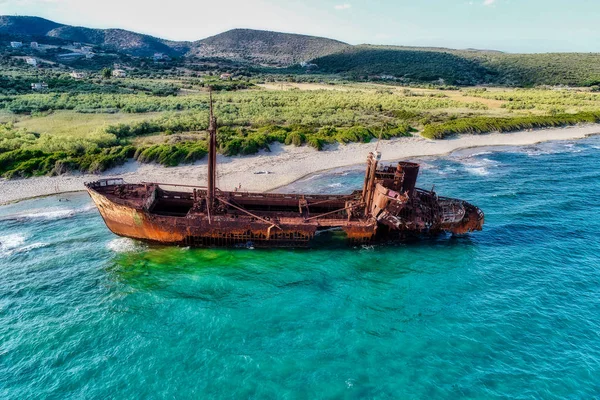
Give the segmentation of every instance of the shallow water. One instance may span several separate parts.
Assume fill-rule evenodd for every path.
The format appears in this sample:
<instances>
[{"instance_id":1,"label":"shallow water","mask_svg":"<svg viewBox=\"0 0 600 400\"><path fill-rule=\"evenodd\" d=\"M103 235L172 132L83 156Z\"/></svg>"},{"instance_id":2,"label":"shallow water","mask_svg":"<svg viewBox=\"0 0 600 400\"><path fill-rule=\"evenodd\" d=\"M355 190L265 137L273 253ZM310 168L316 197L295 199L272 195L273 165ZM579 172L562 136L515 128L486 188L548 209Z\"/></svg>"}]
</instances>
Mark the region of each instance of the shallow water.
<instances>
[{"instance_id":1,"label":"shallow water","mask_svg":"<svg viewBox=\"0 0 600 400\"><path fill-rule=\"evenodd\" d=\"M573 142L557 142L516 149L459 151L448 157L423 159L419 186L472 201L486 212L485 230L463 238L444 237L390 247L295 250L196 250L150 246L110 234L86 194L64 195L0 207L0 398L270 398L591 398L600 396L600 246L597 236L600 226L600 137ZM286 191L342 192L362 186L362 167L313 176L289 186Z\"/></svg>"}]
</instances>

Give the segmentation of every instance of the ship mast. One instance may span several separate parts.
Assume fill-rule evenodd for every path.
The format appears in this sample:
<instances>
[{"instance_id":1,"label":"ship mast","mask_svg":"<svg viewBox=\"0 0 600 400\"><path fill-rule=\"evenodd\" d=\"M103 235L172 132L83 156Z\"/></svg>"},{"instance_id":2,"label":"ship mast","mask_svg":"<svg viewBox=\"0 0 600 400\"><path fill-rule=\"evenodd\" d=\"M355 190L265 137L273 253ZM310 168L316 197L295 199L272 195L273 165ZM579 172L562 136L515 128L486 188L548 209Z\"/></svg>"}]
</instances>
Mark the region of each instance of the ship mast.
<instances>
[{"instance_id":1,"label":"ship mast","mask_svg":"<svg viewBox=\"0 0 600 400\"><path fill-rule=\"evenodd\" d=\"M212 87L209 93L209 100L210 104L209 109L209 124L208 131L209 135L208 152L208 174L207 207L210 211L213 208L216 188L216 142L217 120L213 114L213 110Z\"/></svg>"}]
</instances>

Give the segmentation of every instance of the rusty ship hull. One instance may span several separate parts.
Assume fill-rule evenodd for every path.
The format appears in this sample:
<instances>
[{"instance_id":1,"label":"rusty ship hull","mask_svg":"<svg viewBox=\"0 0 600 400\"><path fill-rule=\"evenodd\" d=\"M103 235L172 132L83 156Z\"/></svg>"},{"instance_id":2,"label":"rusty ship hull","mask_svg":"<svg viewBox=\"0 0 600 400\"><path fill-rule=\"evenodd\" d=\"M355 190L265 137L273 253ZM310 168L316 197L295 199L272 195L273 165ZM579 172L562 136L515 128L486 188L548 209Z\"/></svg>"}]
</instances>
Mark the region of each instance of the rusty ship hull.
<instances>
[{"instance_id":1,"label":"rusty ship hull","mask_svg":"<svg viewBox=\"0 0 600 400\"><path fill-rule=\"evenodd\" d=\"M158 243L197 247L226 247L241 246L264 247L308 247L319 232L334 229L342 231L352 245L403 239L409 236L447 232L461 234L482 229L484 215L478 208L462 200L439 197L435 192L414 188L419 165L410 163L400 163L395 167L376 169L376 163L372 161L365 178L365 189L346 195L319 195L224 192L217 190L212 207L208 207L208 189L200 187L180 187L155 183L129 184L117 178L87 183L87 189L109 229L117 235Z\"/></svg>"}]
</instances>

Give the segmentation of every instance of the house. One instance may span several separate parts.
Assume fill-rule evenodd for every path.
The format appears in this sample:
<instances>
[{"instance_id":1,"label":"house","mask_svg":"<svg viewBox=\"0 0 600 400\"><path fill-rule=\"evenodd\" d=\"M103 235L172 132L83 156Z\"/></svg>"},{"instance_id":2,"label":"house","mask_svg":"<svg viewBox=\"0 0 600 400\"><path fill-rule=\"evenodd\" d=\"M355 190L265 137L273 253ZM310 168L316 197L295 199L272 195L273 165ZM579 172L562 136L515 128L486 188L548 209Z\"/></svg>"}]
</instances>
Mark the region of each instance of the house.
<instances>
[{"instance_id":1,"label":"house","mask_svg":"<svg viewBox=\"0 0 600 400\"><path fill-rule=\"evenodd\" d=\"M85 74L81 72L74 71L70 73L70 76L75 79L81 79L85 78Z\"/></svg>"},{"instance_id":2,"label":"house","mask_svg":"<svg viewBox=\"0 0 600 400\"><path fill-rule=\"evenodd\" d=\"M395 80L396 78L395 76L391 75L381 75L379 78L379 79L384 80Z\"/></svg>"},{"instance_id":3,"label":"house","mask_svg":"<svg viewBox=\"0 0 600 400\"><path fill-rule=\"evenodd\" d=\"M10 46L13 48L21 48L23 44L21 43L23 42L12 41L14 42L10 42Z\"/></svg>"},{"instance_id":4,"label":"house","mask_svg":"<svg viewBox=\"0 0 600 400\"><path fill-rule=\"evenodd\" d=\"M92 47L90 46L82 46L81 49L81 53L82 51L85 55L86 54L92 53Z\"/></svg>"},{"instance_id":5,"label":"house","mask_svg":"<svg viewBox=\"0 0 600 400\"><path fill-rule=\"evenodd\" d=\"M37 91L42 91L48 89L48 85L44 82L39 82L35 83L31 83L31 89Z\"/></svg>"},{"instance_id":6,"label":"house","mask_svg":"<svg viewBox=\"0 0 600 400\"><path fill-rule=\"evenodd\" d=\"M164 56L165 56L164 53L154 53L153 58L154 61L158 61L163 60Z\"/></svg>"},{"instance_id":7,"label":"house","mask_svg":"<svg viewBox=\"0 0 600 400\"><path fill-rule=\"evenodd\" d=\"M124 78L126 77L126 73L124 70L120 69L114 69L112 72L112 76L118 78Z\"/></svg>"},{"instance_id":8,"label":"house","mask_svg":"<svg viewBox=\"0 0 600 400\"><path fill-rule=\"evenodd\" d=\"M96 54L91 52L89 53L85 53L85 57L86 59L90 59L94 57L95 55Z\"/></svg>"},{"instance_id":9,"label":"house","mask_svg":"<svg viewBox=\"0 0 600 400\"><path fill-rule=\"evenodd\" d=\"M30 45L30 47L34 49L38 49L39 47L39 46L38 42L31 42Z\"/></svg>"},{"instance_id":10,"label":"house","mask_svg":"<svg viewBox=\"0 0 600 400\"><path fill-rule=\"evenodd\" d=\"M26 64L34 66L34 67L37 66L37 61L36 59L31 57L28 57L25 59L26 63Z\"/></svg>"},{"instance_id":11,"label":"house","mask_svg":"<svg viewBox=\"0 0 600 400\"><path fill-rule=\"evenodd\" d=\"M223 73L225 74L221 74L220 77L221 80L231 80L232 78L232 74L228 73Z\"/></svg>"}]
</instances>

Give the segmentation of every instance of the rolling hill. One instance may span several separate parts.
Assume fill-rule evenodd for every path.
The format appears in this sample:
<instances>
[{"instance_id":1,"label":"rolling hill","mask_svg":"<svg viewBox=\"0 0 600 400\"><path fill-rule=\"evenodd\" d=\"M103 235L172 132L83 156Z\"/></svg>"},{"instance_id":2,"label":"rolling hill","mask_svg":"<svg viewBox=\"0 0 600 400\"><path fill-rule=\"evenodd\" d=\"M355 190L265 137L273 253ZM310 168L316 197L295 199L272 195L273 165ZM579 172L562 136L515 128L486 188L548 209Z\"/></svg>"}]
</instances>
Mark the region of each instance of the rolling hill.
<instances>
[{"instance_id":1,"label":"rolling hill","mask_svg":"<svg viewBox=\"0 0 600 400\"><path fill-rule=\"evenodd\" d=\"M214 57L232 59L238 61L247 61L254 64L261 64L281 66L287 66L341 51L352 46L335 40L312 36L245 29L235 29L195 42L190 54L202 57Z\"/></svg>"},{"instance_id":2,"label":"rolling hill","mask_svg":"<svg viewBox=\"0 0 600 400\"><path fill-rule=\"evenodd\" d=\"M152 56L156 51L172 55L183 55L189 51L189 42L173 42L121 29L96 29L66 25L61 24L38 17L18 16L0 16L0 35L8 35L12 37L33 38L43 41L44 37L48 38L61 39L65 41L78 42L101 47L107 50L121 52L136 56Z\"/></svg>"},{"instance_id":3,"label":"rolling hill","mask_svg":"<svg viewBox=\"0 0 600 400\"><path fill-rule=\"evenodd\" d=\"M311 36L245 29L236 29L194 42L184 42L170 41L121 29L94 29L60 24L38 17L16 16L0 16L0 35L8 35L15 37L53 38L99 46L106 50L117 51L136 56L151 56L156 52L178 56L187 55L192 56L228 59L272 66L285 66L319 57L342 50L350 45L335 40Z\"/></svg>"},{"instance_id":4,"label":"rolling hill","mask_svg":"<svg viewBox=\"0 0 600 400\"><path fill-rule=\"evenodd\" d=\"M297 64L304 61L309 61L317 66L310 69L311 73L334 74L353 79L371 79L379 77L407 82L441 82L456 85L476 85L483 84L517 86L553 85L585 86L600 85L600 53L516 54L512 54L489 50L455 50L451 49L364 45L353 46L336 40L304 35L245 29L235 29L204 39L192 42L171 41L120 29L95 29L65 25L37 17L19 16L0 16L0 48L15 38L53 43L66 43L79 42L92 45L107 51L134 56L148 57L158 52L181 57L183 62L196 58L222 59L219 65L234 62L257 67L276 67L262 70L266 73L306 73Z\"/></svg>"},{"instance_id":5,"label":"rolling hill","mask_svg":"<svg viewBox=\"0 0 600 400\"><path fill-rule=\"evenodd\" d=\"M318 64L320 73L342 74L355 79L373 76L388 76L411 82L431 82L442 79L448 84L465 85L492 84L514 86L558 85L581 86L600 85L600 53L566 53L512 54L495 51L459 50L436 48L418 48L387 46L360 45L351 47L340 52L315 59L311 62Z\"/></svg>"}]
</instances>

